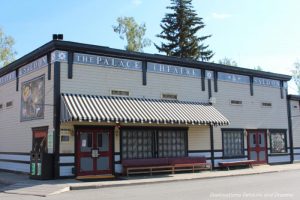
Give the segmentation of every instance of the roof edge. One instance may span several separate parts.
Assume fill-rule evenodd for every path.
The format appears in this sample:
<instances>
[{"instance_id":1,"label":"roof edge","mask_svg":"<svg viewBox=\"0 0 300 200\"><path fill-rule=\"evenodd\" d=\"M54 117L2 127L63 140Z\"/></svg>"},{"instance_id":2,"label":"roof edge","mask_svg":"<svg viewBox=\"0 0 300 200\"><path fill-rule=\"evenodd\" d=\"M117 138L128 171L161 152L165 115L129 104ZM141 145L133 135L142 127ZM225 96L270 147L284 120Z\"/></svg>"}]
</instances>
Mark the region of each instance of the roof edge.
<instances>
[{"instance_id":1,"label":"roof edge","mask_svg":"<svg viewBox=\"0 0 300 200\"><path fill-rule=\"evenodd\" d=\"M20 58L6 66L0 69L0 76L4 75L20 67L25 65L54 50L61 50L68 51L91 54L98 54L110 56L115 56L123 58L131 59L144 60L150 62L154 62L167 64L174 65L179 65L194 68L205 69L237 74L278 80L287 81L291 80L292 77L289 75L281 74L270 72L260 71L252 69L231 66L220 64L206 62L189 59L163 55L157 54L142 53L138 52L133 52L101 46L94 45L74 42L68 41L57 40L53 40L49 42L29 53Z\"/></svg>"},{"instance_id":2,"label":"roof edge","mask_svg":"<svg viewBox=\"0 0 300 200\"><path fill-rule=\"evenodd\" d=\"M291 100L300 101L300 95L290 95L292 94L288 95L288 99Z\"/></svg>"}]
</instances>

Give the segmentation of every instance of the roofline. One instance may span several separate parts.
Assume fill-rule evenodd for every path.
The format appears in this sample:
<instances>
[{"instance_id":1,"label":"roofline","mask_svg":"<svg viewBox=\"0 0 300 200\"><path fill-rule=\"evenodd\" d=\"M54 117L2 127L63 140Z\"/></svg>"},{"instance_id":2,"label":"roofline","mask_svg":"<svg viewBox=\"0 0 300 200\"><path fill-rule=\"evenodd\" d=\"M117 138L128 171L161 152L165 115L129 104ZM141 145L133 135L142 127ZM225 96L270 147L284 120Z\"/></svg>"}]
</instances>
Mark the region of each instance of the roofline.
<instances>
[{"instance_id":1,"label":"roofline","mask_svg":"<svg viewBox=\"0 0 300 200\"><path fill-rule=\"evenodd\" d=\"M178 65L187 67L218 71L243 75L274 79L276 80L289 81L292 77L288 75L269 72L261 71L250 69L219 64L200 61L193 60L191 59L168 56L157 54L142 53L138 52L133 52L101 46L80 43L68 41L58 40L53 40L20 58L6 66L0 69L0 77L23 66L55 50L60 50L76 52L80 53L93 54L103 55L123 58L140 60L144 61L160 63L172 65Z\"/></svg>"},{"instance_id":2,"label":"roofline","mask_svg":"<svg viewBox=\"0 0 300 200\"><path fill-rule=\"evenodd\" d=\"M288 95L288 99L291 100L300 101L300 95Z\"/></svg>"}]
</instances>

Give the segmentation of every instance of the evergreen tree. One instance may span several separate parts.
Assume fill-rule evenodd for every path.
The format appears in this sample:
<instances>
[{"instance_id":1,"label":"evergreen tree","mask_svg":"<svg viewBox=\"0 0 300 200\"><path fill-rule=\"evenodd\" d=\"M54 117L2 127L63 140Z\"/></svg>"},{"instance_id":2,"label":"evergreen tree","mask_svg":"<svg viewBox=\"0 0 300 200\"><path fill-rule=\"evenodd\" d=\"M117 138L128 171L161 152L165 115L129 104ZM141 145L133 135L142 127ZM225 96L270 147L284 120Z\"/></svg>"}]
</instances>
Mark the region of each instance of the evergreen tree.
<instances>
[{"instance_id":1,"label":"evergreen tree","mask_svg":"<svg viewBox=\"0 0 300 200\"><path fill-rule=\"evenodd\" d=\"M158 52L163 52L170 56L175 56L185 58L190 58L205 61L209 61L213 57L214 53L208 49L209 46L203 44L203 41L212 36L209 35L198 37L197 34L199 31L205 27L205 25L202 21L202 18L198 17L192 5L192 0L171 0L171 5L166 8L173 10L173 13L167 13L162 20L160 25L162 29L162 32L156 36L162 39L167 40L167 42L160 45L155 44L155 47L160 51Z\"/></svg>"}]
</instances>

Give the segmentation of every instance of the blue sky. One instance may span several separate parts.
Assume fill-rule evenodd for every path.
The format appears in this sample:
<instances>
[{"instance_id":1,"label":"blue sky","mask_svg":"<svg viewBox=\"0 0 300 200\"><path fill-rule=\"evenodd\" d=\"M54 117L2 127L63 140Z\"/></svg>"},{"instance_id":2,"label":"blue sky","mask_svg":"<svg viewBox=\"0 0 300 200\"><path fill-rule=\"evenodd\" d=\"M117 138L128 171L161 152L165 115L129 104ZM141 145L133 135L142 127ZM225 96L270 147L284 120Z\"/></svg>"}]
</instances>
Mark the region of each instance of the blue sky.
<instances>
[{"instance_id":1,"label":"blue sky","mask_svg":"<svg viewBox=\"0 0 300 200\"><path fill-rule=\"evenodd\" d=\"M264 70L279 73L289 74L294 64L300 57L300 36L299 15L300 1L293 0L193 0L193 4L199 16L203 18L206 26L199 34L212 34L212 37L205 41L215 53L213 61L217 62L221 58L227 57L236 61L240 67L252 68L260 65ZM116 24L117 16L133 16L139 24L145 21L147 28L146 37L156 43L160 43L159 39L154 36L161 31L159 24L165 13L169 11L165 8L170 4L170 0L50 0L29 0L23 1L17 0L1 1L0 26L5 32L15 38L15 49L20 57L44 44L50 41L53 33L64 33L64 40L93 44L115 48L123 49L125 44L113 31L112 25ZM158 53L153 44L143 50L148 53ZM296 93L296 87L292 83L289 88L291 93Z\"/></svg>"}]
</instances>

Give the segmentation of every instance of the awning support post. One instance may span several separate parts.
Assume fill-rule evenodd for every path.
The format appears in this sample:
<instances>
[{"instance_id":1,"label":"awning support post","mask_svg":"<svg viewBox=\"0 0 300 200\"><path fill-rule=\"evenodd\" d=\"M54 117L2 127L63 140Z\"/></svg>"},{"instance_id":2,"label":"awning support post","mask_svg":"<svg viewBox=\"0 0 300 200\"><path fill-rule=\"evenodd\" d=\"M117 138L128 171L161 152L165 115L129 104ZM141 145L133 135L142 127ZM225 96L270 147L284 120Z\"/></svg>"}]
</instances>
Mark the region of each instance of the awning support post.
<instances>
[{"instance_id":1,"label":"awning support post","mask_svg":"<svg viewBox=\"0 0 300 200\"><path fill-rule=\"evenodd\" d=\"M215 163L214 162L215 158L214 153L214 139L213 130L213 126L211 123L209 127L210 129L210 139L211 153L211 161L212 169L216 168L215 167Z\"/></svg>"}]
</instances>

